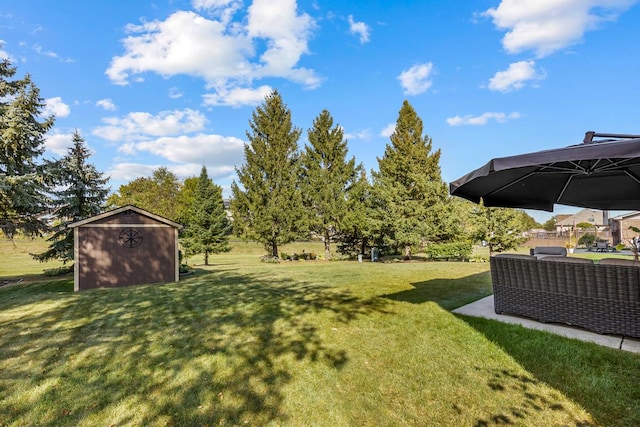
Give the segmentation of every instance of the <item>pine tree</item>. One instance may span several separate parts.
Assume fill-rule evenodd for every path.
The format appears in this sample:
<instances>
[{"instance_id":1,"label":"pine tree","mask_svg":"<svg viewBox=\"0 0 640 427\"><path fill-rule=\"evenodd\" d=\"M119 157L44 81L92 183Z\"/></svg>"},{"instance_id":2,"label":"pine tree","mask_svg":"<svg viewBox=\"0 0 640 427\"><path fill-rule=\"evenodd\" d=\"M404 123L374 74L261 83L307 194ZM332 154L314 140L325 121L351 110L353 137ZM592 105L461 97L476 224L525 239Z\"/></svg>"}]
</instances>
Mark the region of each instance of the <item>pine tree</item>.
<instances>
[{"instance_id":1,"label":"pine tree","mask_svg":"<svg viewBox=\"0 0 640 427\"><path fill-rule=\"evenodd\" d=\"M237 171L239 183L232 182L233 199L231 204L236 234L246 239L255 240L263 244L271 256L278 257L278 246L291 242L299 236L302 228L303 210L299 185L300 171L300 155L298 151L298 141L301 133L300 129L294 127L291 120L291 113L284 103L279 93L275 91L266 96L265 102L256 108L249 123L251 129L246 134L249 141L244 150L245 162Z\"/></svg>"},{"instance_id":2,"label":"pine tree","mask_svg":"<svg viewBox=\"0 0 640 427\"><path fill-rule=\"evenodd\" d=\"M371 186L367 178L365 168L361 165L359 165L356 172L358 177L354 184L346 194L346 199L347 207L345 216L342 221L342 228L339 236L337 237L339 253L352 256L363 255L366 253L371 235Z\"/></svg>"},{"instance_id":3,"label":"pine tree","mask_svg":"<svg viewBox=\"0 0 640 427\"><path fill-rule=\"evenodd\" d=\"M209 254L229 251L229 236L231 229L230 224L225 211L221 187L217 185L208 177L206 167L203 166L198 180L191 207L187 216L188 220L183 241L185 248L191 253L203 253L205 265L209 265Z\"/></svg>"},{"instance_id":4,"label":"pine tree","mask_svg":"<svg viewBox=\"0 0 640 427\"><path fill-rule=\"evenodd\" d=\"M357 170L354 157L347 161L347 142L343 137L343 129L339 126L333 126L333 119L328 111L324 109L313 122L313 127L307 131L310 145L306 146L302 159L303 180L302 189L303 200L309 214L310 229L323 237L324 245L325 259L329 260L331 256L330 247L331 241L341 234L348 211L347 193L352 188L357 177Z\"/></svg>"},{"instance_id":5,"label":"pine tree","mask_svg":"<svg viewBox=\"0 0 640 427\"><path fill-rule=\"evenodd\" d=\"M53 174L58 188L52 191L53 199L54 215L58 219L57 223L53 228L53 235L46 240L52 243L46 252L32 256L42 262L54 259L60 260L65 264L73 259L74 241L73 230L67 228L68 224L99 214L102 209L109 190L105 186L109 180L93 165L87 162L91 153L80 135L76 130L72 138L73 145L68 149L67 154L54 164Z\"/></svg>"},{"instance_id":6,"label":"pine tree","mask_svg":"<svg viewBox=\"0 0 640 427\"><path fill-rule=\"evenodd\" d=\"M42 161L41 157L44 152L45 135L53 126L54 118L50 117L40 121L39 118L45 105L39 91L29 75L20 80L11 80L17 71L6 58L0 62L0 227L4 235L12 239L17 231L29 236L39 235L48 228L41 218L48 208L48 200L46 193L49 183L48 163Z\"/></svg>"},{"instance_id":7,"label":"pine tree","mask_svg":"<svg viewBox=\"0 0 640 427\"><path fill-rule=\"evenodd\" d=\"M438 239L437 229L447 195L446 184L442 181L439 163L440 157L440 149L432 153L432 140L427 136L423 136L423 123L409 102L405 100L399 113L394 133L390 137L391 145L387 144L383 157L378 159L379 171L373 173L374 187L375 219L377 231L382 235L384 244L403 250L406 258L411 259L411 248L429 241Z\"/></svg>"}]
</instances>

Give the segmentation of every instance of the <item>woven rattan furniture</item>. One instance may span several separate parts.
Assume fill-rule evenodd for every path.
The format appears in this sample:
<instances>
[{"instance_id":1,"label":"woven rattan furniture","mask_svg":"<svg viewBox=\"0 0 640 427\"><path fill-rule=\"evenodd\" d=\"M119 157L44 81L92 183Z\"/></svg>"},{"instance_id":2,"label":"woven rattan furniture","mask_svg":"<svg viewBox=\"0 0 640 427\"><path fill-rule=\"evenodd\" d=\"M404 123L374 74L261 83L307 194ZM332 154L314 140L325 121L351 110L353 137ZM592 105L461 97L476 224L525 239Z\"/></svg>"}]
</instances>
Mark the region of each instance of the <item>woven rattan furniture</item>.
<instances>
[{"instance_id":1,"label":"woven rattan furniture","mask_svg":"<svg viewBox=\"0 0 640 427\"><path fill-rule=\"evenodd\" d=\"M538 260L534 256L510 254L501 254L490 258L495 308L496 313L514 314L532 318L542 322L552 322L563 323L580 327L602 334L613 334L640 338L640 266L635 265L632 260L616 259L603 259L598 264L586 259L558 256L546 257Z\"/></svg>"}]
</instances>

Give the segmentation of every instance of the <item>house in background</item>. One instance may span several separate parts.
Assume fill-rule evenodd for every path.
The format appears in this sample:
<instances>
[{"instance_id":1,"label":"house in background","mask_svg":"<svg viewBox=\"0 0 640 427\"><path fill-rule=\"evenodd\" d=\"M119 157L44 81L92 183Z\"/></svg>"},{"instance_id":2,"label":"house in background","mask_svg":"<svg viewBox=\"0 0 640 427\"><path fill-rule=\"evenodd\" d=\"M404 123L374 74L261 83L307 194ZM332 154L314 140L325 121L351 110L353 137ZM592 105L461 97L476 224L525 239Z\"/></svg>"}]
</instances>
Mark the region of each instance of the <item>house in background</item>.
<instances>
[{"instance_id":1,"label":"house in background","mask_svg":"<svg viewBox=\"0 0 640 427\"><path fill-rule=\"evenodd\" d=\"M630 226L640 228L640 212L636 212L638 211L618 216L611 218L610 225L611 233L613 240L613 244L616 245L620 243L624 244L628 246L634 237L638 237L639 234L629 229Z\"/></svg>"},{"instance_id":2,"label":"house in background","mask_svg":"<svg viewBox=\"0 0 640 427\"><path fill-rule=\"evenodd\" d=\"M596 233L599 239L610 239L608 211L604 211L591 209L584 209L574 214L565 214L556 216L556 231L558 236L569 236L570 232L575 236L576 230L574 228L577 224L584 223L592 224L593 230L581 230L584 232Z\"/></svg>"},{"instance_id":3,"label":"house in background","mask_svg":"<svg viewBox=\"0 0 640 427\"><path fill-rule=\"evenodd\" d=\"M74 291L96 288L120 287L146 283L175 282L179 280L178 232L182 226L174 222L133 206L129 205L76 222L69 225L74 231Z\"/></svg>"}]
</instances>

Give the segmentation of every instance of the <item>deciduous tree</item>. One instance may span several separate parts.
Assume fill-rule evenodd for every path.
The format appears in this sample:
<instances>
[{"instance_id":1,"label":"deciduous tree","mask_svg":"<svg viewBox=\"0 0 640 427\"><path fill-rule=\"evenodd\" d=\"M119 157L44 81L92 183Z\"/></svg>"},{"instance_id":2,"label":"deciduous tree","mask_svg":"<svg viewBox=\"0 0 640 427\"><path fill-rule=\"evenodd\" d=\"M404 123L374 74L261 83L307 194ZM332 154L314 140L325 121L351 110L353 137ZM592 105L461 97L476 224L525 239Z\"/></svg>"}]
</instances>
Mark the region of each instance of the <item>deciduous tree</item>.
<instances>
[{"instance_id":1,"label":"deciduous tree","mask_svg":"<svg viewBox=\"0 0 640 427\"><path fill-rule=\"evenodd\" d=\"M152 173L150 178L144 177L138 178L127 184L121 185L116 193L108 197L107 204L111 207L120 207L130 204L176 222L179 216L179 209L177 201L180 188L180 182L175 174L165 167L160 167Z\"/></svg>"},{"instance_id":2,"label":"deciduous tree","mask_svg":"<svg viewBox=\"0 0 640 427\"><path fill-rule=\"evenodd\" d=\"M477 216L478 222L478 229L477 239L484 240L489 244L490 253L497 252L502 252L516 248L522 244L527 239L522 235L526 229L521 216L522 211L517 209L507 208L487 208L478 204Z\"/></svg>"}]
</instances>

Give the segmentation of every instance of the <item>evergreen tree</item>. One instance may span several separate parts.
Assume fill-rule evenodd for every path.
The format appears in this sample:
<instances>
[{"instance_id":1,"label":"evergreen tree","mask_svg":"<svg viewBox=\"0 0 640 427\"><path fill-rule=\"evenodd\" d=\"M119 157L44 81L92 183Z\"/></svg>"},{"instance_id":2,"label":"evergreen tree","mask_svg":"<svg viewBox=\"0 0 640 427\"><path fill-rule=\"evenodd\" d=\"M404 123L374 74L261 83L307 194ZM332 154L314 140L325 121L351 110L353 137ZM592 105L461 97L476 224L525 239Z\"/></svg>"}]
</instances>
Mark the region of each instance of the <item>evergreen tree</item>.
<instances>
[{"instance_id":1,"label":"evergreen tree","mask_svg":"<svg viewBox=\"0 0 640 427\"><path fill-rule=\"evenodd\" d=\"M189 253L203 253L205 265L209 265L209 254L230 251L228 243L231 227L225 211L221 187L217 185L208 177L206 167L203 165L197 184L188 218L183 244Z\"/></svg>"},{"instance_id":2,"label":"evergreen tree","mask_svg":"<svg viewBox=\"0 0 640 427\"><path fill-rule=\"evenodd\" d=\"M442 238L437 227L444 215L443 211L446 201L447 194L446 184L442 181L439 163L440 157L440 149L432 153L432 140L427 136L423 136L423 123L409 102L405 100L399 114L394 132L391 136L391 145L387 144L383 157L378 159L379 171L373 173L374 185L375 220L377 230L381 235L383 244L399 249L403 249L406 258L411 259L411 247Z\"/></svg>"},{"instance_id":3,"label":"evergreen tree","mask_svg":"<svg viewBox=\"0 0 640 427\"><path fill-rule=\"evenodd\" d=\"M73 260L74 241L73 230L67 228L68 224L93 216L100 213L109 191L105 186L108 181L93 165L87 162L90 152L80 134L76 131L73 135L73 143L65 156L55 163L54 174L58 188L52 191L53 199L54 214L58 221L53 230L53 235L47 239L51 244L46 252L32 256L42 262L53 259L58 259L64 263Z\"/></svg>"},{"instance_id":4,"label":"evergreen tree","mask_svg":"<svg viewBox=\"0 0 640 427\"><path fill-rule=\"evenodd\" d=\"M249 141L244 147L245 163L236 171L240 183L232 182L233 199L231 204L236 234L246 239L255 240L263 244L271 256L278 257L278 246L291 242L299 236L302 228L303 210L299 185L300 171L300 155L298 149L298 140L302 131L292 125L291 113L284 103L279 93L275 91L265 97L265 102L256 108L249 123L251 129L246 134Z\"/></svg>"},{"instance_id":5,"label":"evergreen tree","mask_svg":"<svg viewBox=\"0 0 640 427\"><path fill-rule=\"evenodd\" d=\"M27 74L23 79L11 80L17 71L5 58L0 63L0 227L4 235L12 239L17 231L29 236L39 235L48 228L41 218L48 208L48 200L46 193L49 184L48 163L41 161L40 157L44 153L45 135L54 125L54 117L38 120L45 105L44 101L40 96L39 90Z\"/></svg>"},{"instance_id":6,"label":"evergreen tree","mask_svg":"<svg viewBox=\"0 0 640 427\"><path fill-rule=\"evenodd\" d=\"M340 234L337 237L339 253L354 257L361 254L364 255L367 251L369 241L371 237L372 230L371 217L371 186L367 178L365 169L359 164L356 172L358 177L354 184L346 194L346 201L347 207L345 215L342 221L342 226Z\"/></svg>"},{"instance_id":7,"label":"evergreen tree","mask_svg":"<svg viewBox=\"0 0 640 427\"><path fill-rule=\"evenodd\" d=\"M352 188L357 177L357 170L354 157L347 161L347 141L343 139L343 129L338 126L333 127L333 119L328 111L324 109L313 122L313 127L307 131L310 145L306 146L302 159L303 180L302 187L303 200L309 214L310 229L323 237L324 245L325 259L329 260L331 256L330 247L331 241L337 236L341 234L348 211L347 193Z\"/></svg>"},{"instance_id":8,"label":"evergreen tree","mask_svg":"<svg viewBox=\"0 0 640 427\"><path fill-rule=\"evenodd\" d=\"M177 176L166 167L161 167L156 170L154 170L150 178L144 177L138 178L127 184L120 186L117 193L111 195L107 200L108 207L119 207L131 204L145 210L173 221L177 221L180 214L178 201L178 197L180 190L180 182Z\"/></svg>"}]
</instances>

